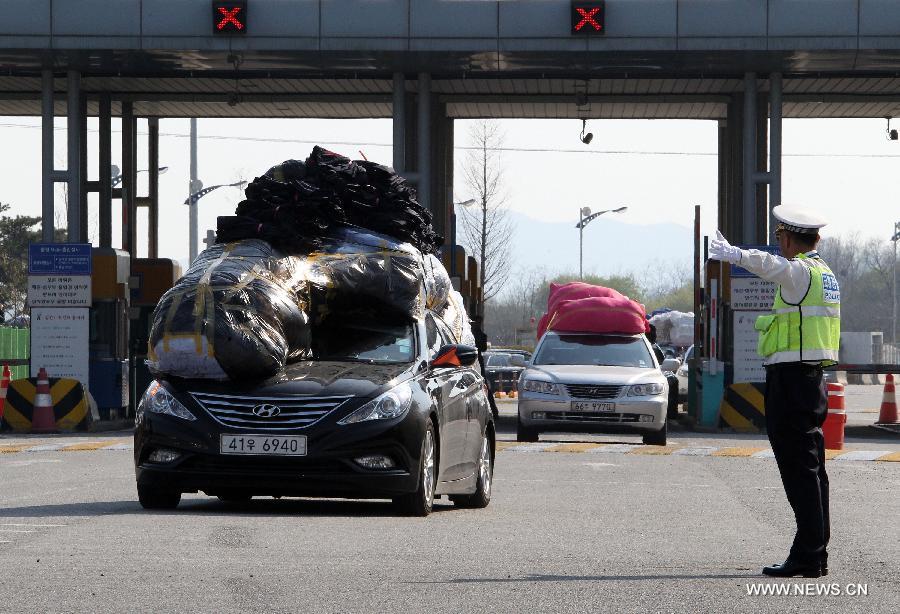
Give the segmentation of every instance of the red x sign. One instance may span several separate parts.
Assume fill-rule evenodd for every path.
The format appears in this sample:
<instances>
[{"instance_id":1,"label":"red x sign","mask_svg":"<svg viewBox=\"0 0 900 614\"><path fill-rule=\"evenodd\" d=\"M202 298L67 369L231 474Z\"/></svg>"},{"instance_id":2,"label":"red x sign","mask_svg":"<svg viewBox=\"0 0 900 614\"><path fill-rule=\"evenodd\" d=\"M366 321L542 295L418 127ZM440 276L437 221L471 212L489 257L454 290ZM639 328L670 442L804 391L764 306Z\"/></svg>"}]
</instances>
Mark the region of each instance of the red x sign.
<instances>
[{"instance_id":1,"label":"red x sign","mask_svg":"<svg viewBox=\"0 0 900 614\"><path fill-rule=\"evenodd\" d=\"M247 25L247 1L229 1L215 0L212 2L213 16L213 29L214 33L219 34L226 33L230 34L237 33L246 33Z\"/></svg>"},{"instance_id":2,"label":"red x sign","mask_svg":"<svg viewBox=\"0 0 900 614\"><path fill-rule=\"evenodd\" d=\"M572 34L604 34L604 2L572 2Z\"/></svg>"}]
</instances>

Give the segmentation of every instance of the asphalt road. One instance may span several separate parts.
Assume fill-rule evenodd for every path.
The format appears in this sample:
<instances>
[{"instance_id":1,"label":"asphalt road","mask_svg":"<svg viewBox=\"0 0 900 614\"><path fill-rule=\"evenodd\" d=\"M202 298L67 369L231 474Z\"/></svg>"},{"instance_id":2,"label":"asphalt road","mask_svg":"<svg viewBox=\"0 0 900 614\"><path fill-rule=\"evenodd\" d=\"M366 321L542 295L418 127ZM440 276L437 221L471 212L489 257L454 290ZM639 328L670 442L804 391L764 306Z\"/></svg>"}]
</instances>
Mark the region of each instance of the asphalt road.
<instances>
[{"instance_id":1,"label":"asphalt road","mask_svg":"<svg viewBox=\"0 0 900 614\"><path fill-rule=\"evenodd\" d=\"M427 519L397 517L385 502L258 499L243 505L227 505L201 495L187 495L175 512L144 512L137 503L129 451L39 452L0 454L0 611L5 612L269 612L522 612L776 612L795 611L900 612L900 462L829 462L832 490L831 576L796 583L805 592L841 590L841 595L748 596L748 586L758 583L792 588L794 583L762 579L760 567L782 559L792 536L792 522L773 461L749 458L601 454L529 453L511 449L498 453L493 502L485 510L458 510L444 500ZM868 596L848 596L847 585L865 584Z\"/></svg>"}]
</instances>

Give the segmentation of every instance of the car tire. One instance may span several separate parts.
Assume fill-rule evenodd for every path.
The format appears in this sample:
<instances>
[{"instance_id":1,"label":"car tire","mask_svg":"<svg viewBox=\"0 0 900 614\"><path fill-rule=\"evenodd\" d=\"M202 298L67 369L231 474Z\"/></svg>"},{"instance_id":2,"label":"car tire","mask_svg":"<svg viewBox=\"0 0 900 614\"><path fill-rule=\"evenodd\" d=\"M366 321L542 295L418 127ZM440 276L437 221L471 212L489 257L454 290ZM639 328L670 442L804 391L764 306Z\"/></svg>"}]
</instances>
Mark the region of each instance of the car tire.
<instances>
[{"instance_id":1,"label":"car tire","mask_svg":"<svg viewBox=\"0 0 900 614\"><path fill-rule=\"evenodd\" d=\"M137 488L140 504L144 509L163 510L168 510L175 509L180 502L181 496L181 492L165 490L143 485L138 485Z\"/></svg>"},{"instance_id":2,"label":"car tire","mask_svg":"<svg viewBox=\"0 0 900 614\"><path fill-rule=\"evenodd\" d=\"M656 432L652 433L644 434L642 438L645 445L650 445L665 446L667 438L667 425L664 421L663 428Z\"/></svg>"},{"instance_id":3,"label":"car tire","mask_svg":"<svg viewBox=\"0 0 900 614\"><path fill-rule=\"evenodd\" d=\"M539 439L539 431L537 428L528 426L521 421L521 417L517 417L516 441L521 442L537 442Z\"/></svg>"},{"instance_id":4,"label":"car tire","mask_svg":"<svg viewBox=\"0 0 900 614\"><path fill-rule=\"evenodd\" d=\"M394 503L405 515L422 517L427 516L432 512L435 488L437 480L437 447L434 434L433 423L428 419L422 442L417 478L418 485L415 492L393 499Z\"/></svg>"},{"instance_id":5,"label":"car tire","mask_svg":"<svg viewBox=\"0 0 900 614\"><path fill-rule=\"evenodd\" d=\"M494 456L490 437L486 431L483 436L477 466L477 479L475 492L470 495L455 495L449 497L457 507L466 508L485 508L490 502L492 489Z\"/></svg>"}]
</instances>

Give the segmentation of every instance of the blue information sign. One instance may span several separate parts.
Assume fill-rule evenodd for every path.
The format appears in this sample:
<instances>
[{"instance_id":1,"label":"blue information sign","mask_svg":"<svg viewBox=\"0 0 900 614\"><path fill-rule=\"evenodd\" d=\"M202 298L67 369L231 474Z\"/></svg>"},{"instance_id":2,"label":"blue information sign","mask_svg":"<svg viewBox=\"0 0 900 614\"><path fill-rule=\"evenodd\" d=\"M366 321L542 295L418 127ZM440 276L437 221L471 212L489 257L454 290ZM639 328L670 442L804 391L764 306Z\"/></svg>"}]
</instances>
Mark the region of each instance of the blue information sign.
<instances>
[{"instance_id":1,"label":"blue information sign","mask_svg":"<svg viewBox=\"0 0 900 614\"><path fill-rule=\"evenodd\" d=\"M753 249L755 250L767 252L771 254L780 255L780 248L775 245L742 245L744 246L737 246L745 250ZM732 278L737 277L756 277L756 275L738 265L732 264L730 274Z\"/></svg>"},{"instance_id":2,"label":"blue information sign","mask_svg":"<svg viewBox=\"0 0 900 614\"><path fill-rule=\"evenodd\" d=\"M91 244L61 243L31 243L29 247L29 274L36 275L92 275Z\"/></svg>"}]
</instances>

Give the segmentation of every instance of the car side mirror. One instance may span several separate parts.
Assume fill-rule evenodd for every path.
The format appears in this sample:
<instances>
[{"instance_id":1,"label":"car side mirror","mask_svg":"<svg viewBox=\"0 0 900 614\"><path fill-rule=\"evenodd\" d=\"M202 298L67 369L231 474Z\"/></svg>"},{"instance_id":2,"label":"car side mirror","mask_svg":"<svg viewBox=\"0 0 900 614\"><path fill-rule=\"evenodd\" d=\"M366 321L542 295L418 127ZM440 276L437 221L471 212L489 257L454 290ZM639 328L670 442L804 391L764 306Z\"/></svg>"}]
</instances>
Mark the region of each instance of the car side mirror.
<instances>
[{"instance_id":1,"label":"car side mirror","mask_svg":"<svg viewBox=\"0 0 900 614\"><path fill-rule=\"evenodd\" d=\"M510 356L509 363L512 366L517 367L521 367L523 368L527 366L526 362L522 356L514 354Z\"/></svg>"},{"instance_id":2,"label":"car side mirror","mask_svg":"<svg viewBox=\"0 0 900 614\"><path fill-rule=\"evenodd\" d=\"M473 365L478 359L478 352L477 348L471 346L459 344L449 344L441 347L437 354L431 362L431 367L460 367Z\"/></svg>"},{"instance_id":3,"label":"car side mirror","mask_svg":"<svg viewBox=\"0 0 900 614\"><path fill-rule=\"evenodd\" d=\"M676 358L666 358L662 363L659 368L663 371L668 371L675 372L680 366L680 361Z\"/></svg>"}]
</instances>

